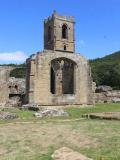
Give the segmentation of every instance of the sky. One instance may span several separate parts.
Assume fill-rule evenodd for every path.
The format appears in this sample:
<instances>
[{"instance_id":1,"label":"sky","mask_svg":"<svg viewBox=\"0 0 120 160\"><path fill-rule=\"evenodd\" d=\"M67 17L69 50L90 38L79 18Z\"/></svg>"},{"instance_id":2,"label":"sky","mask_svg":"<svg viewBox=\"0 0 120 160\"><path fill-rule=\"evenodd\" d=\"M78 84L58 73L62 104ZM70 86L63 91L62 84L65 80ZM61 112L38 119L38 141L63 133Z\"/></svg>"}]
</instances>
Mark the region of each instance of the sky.
<instances>
[{"instance_id":1,"label":"sky","mask_svg":"<svg viewBox=\"0 0 120 160\"><path fill-rule=\"evenodd\" d=\"M76 52L81 54L85 56L86 58L90 59L99 58L112 53L116 51L120 50L120 0L0 0L0 64L7 63L22 63L32 54L43 50L43 35L44 31L43 24L44 19L51 15L55 9L60 15L75 16L75 34Z\"/></svg>"}]
</instances>

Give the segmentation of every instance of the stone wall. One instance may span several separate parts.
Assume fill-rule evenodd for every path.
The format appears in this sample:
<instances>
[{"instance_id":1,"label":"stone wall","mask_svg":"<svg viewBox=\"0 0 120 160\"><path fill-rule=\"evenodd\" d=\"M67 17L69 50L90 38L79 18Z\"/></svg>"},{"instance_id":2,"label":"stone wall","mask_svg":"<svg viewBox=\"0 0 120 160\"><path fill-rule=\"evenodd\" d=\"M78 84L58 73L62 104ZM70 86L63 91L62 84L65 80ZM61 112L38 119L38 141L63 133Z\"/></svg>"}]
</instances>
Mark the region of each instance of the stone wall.
<instances>
[{"instance_id":1,"label":"stone wall","mask_svg":"<svg viewBox=\"0 0 120 160\"><path fill-rule=\"evenodd\" d=\"M14 69L14 67L8 66L0 66L0 106L11 105L9 104L14 103L16 106L18 101L22 101L20 103L23 101L23 97L25 97L25 79L21 79L12 77L9 77L10 72ZM11 100L12 98L12 102Z\"/></svg>"},{"instance_id":2,"label":"stone wall","mask_svg":"<svg viewBox=\"0 0 120 160\"><path fill-rule=\"evenodd\" d=\"M113 90L111 91L103 92L99 93L95 93L95 102L98 103L115 103L120 102L120 90Z\"/></svg>"},{"instance_id":3,"label":"stone wall","mask_svg":"<svg viewBox=\"0 0 120 160\"><path fill-rule=\"evenodd\" d=\"M25 104L25 79L23 78L18 78L10 77L8 82L7 84L9 92L9 96L8 105L10 106L15 106L13 107L21 106L24 102Z\"/></svg>"},{"instance_id":4,"label":"stone wall","mask_svg":"<svg viewBox=\"0 0 120 160\"><path fill-rule=\"evenodd\" d=\"M6 103L8 101L9 97L9 92L8 88L7 83L9 79L9 75L11 70L13 69L13 67L7 66L0 66L0 103L1 105Z\"/></svg>"},{"instance_id":5,"label":"stone wall","mask_svg":"<svg viewBox=\"0 0 120 160\"><path fill-rule=\"evenodd\" d=\"M75 53L75 44L74 17L70 16L62 16L55 12L54 12L51 17L47 17L49 18L44 21L44 51L33 55L26 61L27 66L26 81L26 103L36 103L40 105L55 105L53 106L62 105L89 105L94 104L94 93L92 80L90 66L87 60L82 55Z\"/></svg>"},{"instance_id":6,"label":"stone wall","mask_svg":"<svg viewBox=\"0 0 120 160\"><path fill-rule=\"evenodd\" d=\"M4 105L8 100L9 98L9 94L7 93L9 93L7 84L5 83L7 82L0 82L0 105Z\"/></svg>"},{"instance_id":7,"label":"stone wall","mask_svg":"<svg viewBox=\"0 0 120 160\"><path fill-rule=\"evenodd\" d=\"M0 66L0 82L4 82L8 81L9 77L10 71L13 70L13 67L9 66Z\"/></svg>"},{"instance_id":8,"label":"stone wall","mask_svg":"<svg viewBox=\"0 0 120 160\"><path fill-rule=\"evenodd\" d=\"M26 92L25 85L25 79L24 78L20 78L10 77L7 84L9 89L9 94L14 94L12 95L16 94L25 95L25 90Z\"/></svg>"},{"instance_id":9,"label":"stone wall","mask_svg":"<svg viewBox=\"0 0 120 160\"><path fill-rule=\"evenodd\" d=\"M92 84L92 80L90 71L90 67L88 62L84 57L79 54L69 54L66 52L62 52L46 50L44 52L31 56L27 61L27 78L26 82L27 100L28 103L36 103L40 105L60 105L77 104L81 105L86 104L84 105L91 104L90 105L94 103L94 93ZM52 94L50 90L50 82L51 76L50 78L51 72L50 74L51 68L51 64L52 60L58 59L60 58L65 58L72 61L76 64L76 66L74 74L74 83L75 93L73 94L62 94L60 95Z\"/></svg>"}]
</instances>

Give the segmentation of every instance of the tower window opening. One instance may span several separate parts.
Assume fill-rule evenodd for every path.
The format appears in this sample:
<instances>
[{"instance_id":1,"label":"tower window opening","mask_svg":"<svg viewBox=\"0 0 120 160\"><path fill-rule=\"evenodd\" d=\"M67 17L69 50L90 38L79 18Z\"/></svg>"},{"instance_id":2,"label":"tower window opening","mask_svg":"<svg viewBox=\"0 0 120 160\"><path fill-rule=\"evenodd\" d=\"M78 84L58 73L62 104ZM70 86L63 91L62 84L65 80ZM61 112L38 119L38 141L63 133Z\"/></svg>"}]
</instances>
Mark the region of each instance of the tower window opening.
<instances>
[{"instance_id":1,"label":"tower window opening","mask_svg":"<svg viewBox=\"0 0 120 160\"><path fill-rule=\"evenodd\" d=\"M67 39L67 26L64 24L62 27L62 38Z\"/></svg>"},{"instance_id":2,"label":"tower window opening","mask_svg":"<svg viewBox=\"0 0 120 160\"><path fill-rule=\"evenodd\" d=\"M66 51L66 45L64 45L64 51Z\"/></svg>"}]
</instances>

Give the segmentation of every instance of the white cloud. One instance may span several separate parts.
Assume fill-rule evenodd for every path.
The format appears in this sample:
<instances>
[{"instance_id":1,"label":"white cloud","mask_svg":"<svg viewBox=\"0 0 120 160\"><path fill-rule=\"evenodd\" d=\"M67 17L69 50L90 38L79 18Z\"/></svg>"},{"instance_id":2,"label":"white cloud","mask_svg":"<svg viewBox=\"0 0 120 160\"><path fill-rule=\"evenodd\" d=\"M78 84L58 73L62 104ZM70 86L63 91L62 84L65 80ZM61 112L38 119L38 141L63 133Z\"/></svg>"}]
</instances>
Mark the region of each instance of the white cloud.
<instances>
[{"instance_id":1,"label":"white cloud","mask_svg":"<svg viewBox=\"0 0 120 160\"><path fill-rule=\"evenodd\" d=\"M16 51L14 52L8 52L0 53L0 62L7 62L5 63L13 62L17 62L15 63L19 62L17 63L21 62L24 62L26 60L27 56L24 52L20 51Z\"/></svg>"}]
</instances>

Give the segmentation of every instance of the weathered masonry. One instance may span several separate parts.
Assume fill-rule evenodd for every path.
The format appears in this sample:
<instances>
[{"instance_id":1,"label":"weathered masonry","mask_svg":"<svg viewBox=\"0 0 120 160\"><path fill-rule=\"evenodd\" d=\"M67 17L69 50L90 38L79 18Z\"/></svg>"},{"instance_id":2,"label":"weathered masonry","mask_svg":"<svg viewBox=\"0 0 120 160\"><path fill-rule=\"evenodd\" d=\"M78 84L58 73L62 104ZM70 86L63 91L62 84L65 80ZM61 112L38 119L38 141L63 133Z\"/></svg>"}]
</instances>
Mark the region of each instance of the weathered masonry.
<instances>
[{"instance_id":1,"label":"weathered masonry","mask_svg":"<svg viewBox=\"0 0 120 160\"><path fill-rule=\"evenodd\" d=\"M94 103L94 93L92 85L91 73L89 64L87 60L83 56L78 53L75 53L75 48L74 25L74 17L60 16L55 12L54 12L51 17L44 21L44 51L31 55L26 62L27 67L26 82L26 93L27 93L26 97L27 103L35 103L41 105L79 105L90 105Z\"/></svg>"}]
</instances>

